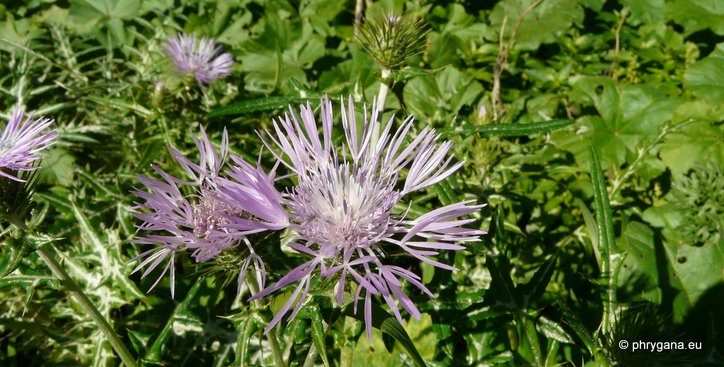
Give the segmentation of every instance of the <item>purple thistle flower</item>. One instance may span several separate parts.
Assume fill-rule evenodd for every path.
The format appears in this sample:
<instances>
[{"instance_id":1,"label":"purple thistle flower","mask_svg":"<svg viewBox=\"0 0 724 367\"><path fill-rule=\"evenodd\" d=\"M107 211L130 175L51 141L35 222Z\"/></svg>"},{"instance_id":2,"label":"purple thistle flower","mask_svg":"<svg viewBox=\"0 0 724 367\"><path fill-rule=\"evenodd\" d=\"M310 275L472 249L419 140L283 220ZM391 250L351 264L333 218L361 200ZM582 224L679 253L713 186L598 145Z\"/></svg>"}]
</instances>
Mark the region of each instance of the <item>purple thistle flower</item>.
<instances>
[{"instance_id":1,"label":"purple thistle flower","mask_svg":"<svg viewBox=\"0 0 724 367\"><path fill-rule=\"evenodd\" d=\"M441 263L432 258L442 250L460 250L465 248L457 243L478 241L482 231L463 227L475 220L461 218L478 211L483 205L471 205L470 201L459 202L433 210L415 219L407 218L406 213L395 209L409 193L427 188L445 179L461 167L464 162L451 164L452 157L445 158L452 144L448 141L437 145L438 138L433 129L425 128L408 145L403 143L414 122L411 116L402 122L401 127L392 133L392 119L380 130L375 103L370 117L365 107L362 124L357 123L351 96L346 109L342 100L341 111L345 140L341 150L332 146L332 103L326 98L321 104L322 134L320 138L311 105L300 107L301 123L291 108L289 114L275 122L273 133L267 132L264 143L296 178L298 184L285 192L284 201L289 211L289 220L295 239L289 246L312 259L292 270L277 282L254 295L251 299L258 299L292 283L298 283L295 290L265 330L269 331L295 306L289 315L289 321L297 314L306 299L312 279L317 272L324 278L339 274L336 299L342 305L346 279L358 284L355 296L355 310L360 297L364 295L367 336L371 339L371 296L381 296L401 323L400 306L416 318L420 318L420 312L402 289L403 280L432 296L418 275L400 267L387 264L386 255L390 249L397 248L422 261L442 269L455 270L452 266ZM403 185L399 181L404 167L409 167ZM382 131L378 139L374 139L375 130Z\"/></svg>"},{"instance_id":2,"label":"purple thistle flower","mask_svg":"<svg viewBox=\"0 0 724 367\"><path fill-rule=\"evenodd\" d=\"M200 40L194 35L188 35L180 33L175 36L170 38L165 47L166 54L170 57L175 64L180 74L193 74L196 79L199 83L205 84L226 76L230 74L233 63L233 57L228 53L220 53L221 47L216 45L214 40L204 36Z\"/></svg>"},{"instance_id":3,"label":"purple thistle flower","mask_svg":"<svg viewBox=\"0 0 724 367\"><path fill-rule=\"evenodd\" d=\"M223 251L244 244L249 254L240 267L238 282L240 288L249 267L253 265L259 284L265 284L266 272L262 259L255 252L245 235L271 229L286 227L286 216L266 207L264 203L273 202L280 195L276 192L270 193L266 188L272 185L273 177L266 175L259 169L253 167L237 157L231 157L240 166L233 166L233 177L239 177L238 183L219 176L228 156L228 134L224 129L220 152L216 152L202 127L201 136L193 138L200 153L200 164L193 163L178 151L169 146L170 152L191 179L186 181L173 177L158 167L151 166L163 179L159 180L141 175L137 177L150 192L133 191L146 202L136 204L134 215L143 222L137 229L150 233L136 239L135 243L157 245L153 249L143 252L131 261L140 261L132 273L146 267L141 277L146 276L167 259L167 264L151 289L155 287L165 274L170 271L171 291L173 298L175 277L174 262L177 253L189 250L196 262L207 262ZM180 187L192 187L193 194L185 196ZM257 222L250 218L266 219Z\"/></svg>"},{"instance_id":4,"label":"purple thistle flower","mask_svg":"<svg viewBox=\"0 0 724 367\"><path fill-rule=\"evenodd\" d=\"M47 149L56 142L58 135L55 129L45 132L49 128L53 121L47 118L34 119L32 114L26 115L24 108L18 107L13 110L11 117L4 129L0 138L0 176L19 182L25 182L25 180L18 178L7 171L29 171L36 170L38 167L32 164L40 159L40 152Z\"/></svg>"}]
</instances>

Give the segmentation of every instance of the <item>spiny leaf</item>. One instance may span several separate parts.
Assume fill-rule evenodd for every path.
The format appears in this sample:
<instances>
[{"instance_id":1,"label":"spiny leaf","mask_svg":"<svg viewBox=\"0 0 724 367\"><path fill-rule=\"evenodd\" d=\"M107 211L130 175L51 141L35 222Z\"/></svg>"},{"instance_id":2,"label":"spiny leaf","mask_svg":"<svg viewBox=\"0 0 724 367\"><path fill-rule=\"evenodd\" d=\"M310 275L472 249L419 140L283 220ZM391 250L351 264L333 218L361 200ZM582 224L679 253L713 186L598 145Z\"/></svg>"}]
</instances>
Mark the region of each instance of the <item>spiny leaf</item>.
<instances>
[{"instance_id":1,"label":"spiny leaf","mask_svg":"<svg viewBox=\"0 0 724 367\"><path fill-rule=\"evenodd\" d=\"M145 356L144 361L148 363L159 364L161 361L162 349L166 341L171 334L174 322L182 315L188 312L188 310L199 291L203 280L200 277L193 285L182 302L176 307L173 313L161 331L155 339Z\"/></svg>"},{"instance_id":2,"label":"spiny leaf","mask_svg":"<svg viewBox=\"0 0 724 367\"><path fill-rule=\"evenodd\" d=\"M10 275L0 279L0 289L7 287L13 286L17 286L21 287L26 290L30 287L34 287L40 285L46 286L52 288L58 288L60 283L55 278L50 276L36 275Z\"/></svg>"},{"instance_id":3,"label":"spiny leaf","mask_svg":"<svg viewBox=\"0 0 724 367\"><path fill-rule=\"evenodd\" d=\"M484 307L484 308L474 310L466 314L469 321L483 321L492 319L497 318L503 316L510 316L512 315L510 311L497 308Z\"/></svg>"},{"instance_id":4,"label":"spiny leaf","mask_svg":"<svg viewBox=\"0 0 724 367\"><path fill-rule=\"evenodd\" d=\"M0 278L4 277L14 271L18 266L22 260L25 247L25 243L16 239L9 235L0 246Z\"/></svg>"},{"instance_id":5,"label":"spiny leaf","mask_svg":"<svg viewBox=\"0 0 724 367\"><path fill-rule=\"evenodd\" d=\"M237 327L238 332L237 343L237 350L236 359L234 365L237 366L244 366L247 358L247 354L249 353L249 346L252 335L257 330L256 323L252 317L245 317Z\"/></svg>"},{"instance_id":6,"label":"spiny leaf","mask_svg":"<svg viewBox=\"0 0 724 367\"><path fill-rule=\"evenodd\" d=\"M271 97L249 100L238 102L216 109L209 113L208 117L215 117L233 115L240 115L254 112L271 110L284 108L291 104L305 103L310 100L321 98L321 96L298 97L294 96L274 96L276 97Z\"/></svg>"},{"instance_id":7,"label":"spiny leaf","mask_svg":"<svg viewBox=\"0 0 724 367\"><path fill-rule=\"evenodd\" d=\"M571 337L558 323L543 316L541 316L537 321L537 325L541 332L549 338L556 340L563 343L574 343Z\"/></svg>"},{"instance_id":8,"label":"spiny leaf","mask_svg":"<svg viewBox=\"0 0 724 367\"><path fill-rule=\"evenodd\" d=\"M488 255L486 265L490 271L491 279L491 284L488 290L488 296L483 303L495 306L501 306L511 310L516 310L520 309L522 302L520 294L513 283L510 274L510 265L506 256L496 256Z\"/></svg>"},{"instance_id":9,"label":"spiny leaf","mask_svg":"<svg viewBox=\"0 0 724 367\"><path fill-rule=\"evenodd\" d=\"M533 302L542 296L554 272L557 256L554 255L542 266L538 269L531 279L527 284L521 285L519 287L523 296L523 306L528 307Z\"/></svg>"},{"instance_id":10,"label":"spiny leaf","mask_svg":"<svg viewBox=\"0 0 724 367\"><path fill-rule=\"evenodd\" d=\"M602 260L605 262L610 253L614 248L614 235L612 213L608 196L605 179L602 172L599 159L596 150L591 147L591 175L594 192L594 201L597 224L597 236L599 240L599 247L601 251Z\"/></svg>"},{"instance_id":11,"label":"spiny leaf","mask_svg":"<svg viewBox=\"0 0 724 367\"><path fill-rule=\"evenodd\" d=\"M545 121L529 123L499 124L492 124L480 126L476 126L468 124L462 126L446 129L441 131L442 136L449 137L455 135L460 135L465 136L475 134L479 134L484 137L491 137L495 136L506 137L521 137L541 133L545 133L574 124L574 120L563 119Z\"/></svg>"},{"instance_id":12,"label":"spiny leaf","mask_svg":"<svg viewBox=\"0 0 724 367\"><path fill-rule=\"evenodd\" d=\"M311 336L315 347L321 357L325 367L330 367L329 361L327 355L325 339L326 335L322 318L321 314L318 307L314 306L315 307L310 307Z\"/></svg>"},{"instance_id":13,"label":"spiny leaf","mask_svg":"<svg viewBox=\"0 0 724 367\"><path fill-rule=\"evenodd\" d=\"M86 98L91 101L99 104L102 106L108 106L123 111L133 111L144 117L149 117L154 113L148 109L140 104L122 99L118 98L113 98L103 97L94 95L90 95Z\"/></svg>"},{"instance_id":14,"label":"spiny leaf","mask_svg":"<svg viewBox=\"0 0 724 367\"><path fill-rule=\"evenodd\" d=\"M438 198L443 205L450 205L458 201L457 196L454 191L454 189L448 180L444 180L436 184L430 189L435 192Z\"/></svg>"},{"instance_id":15,"label":"spiny leaf","mask_svg":"<svg viewBox=\"0 0 724 367\"><path fill-rule=\"evenodd\" d=\"M586 205L582 200L576 198L574 201L580 210L584 220L585 225L589 233L591 241L592 249L600 268L601 262L599 248L600 250L598 239L597 225L592 213L590 211Z\"/></svg>"},{"instance_id":16,"label":"spiny leaf","mask_svg":"<svg viewBox=\"0 0 724 367\"><path fill-rule=\"evenodd\" d=\"M591 151L591 175L594 193L595 210L597 222L597 227L601 259L601 274L608 279L606 291L606 298L603 303L604 309L604 316L602 321L604 331L606 331L613 321L614 315L614 309L616 301L617 281L616 277L611 273L613 267L611 254L615 249L613 222L612 213L605 182L596 150L592 146Z\"/></svg>"},{"instance_id":17,"label":"spiny leaf","mask_svg":"<svg viewBox=\"0 0 724 367\"><path fill-rule=\"evenodd\" d=\"M565 322L575 333L581 340L591 354L596 355L599 347L584 324L580 320L566 305L565 303L559 301L558 304L559 309L563 312L563 318Z\"/></svg>"}]
</instances>

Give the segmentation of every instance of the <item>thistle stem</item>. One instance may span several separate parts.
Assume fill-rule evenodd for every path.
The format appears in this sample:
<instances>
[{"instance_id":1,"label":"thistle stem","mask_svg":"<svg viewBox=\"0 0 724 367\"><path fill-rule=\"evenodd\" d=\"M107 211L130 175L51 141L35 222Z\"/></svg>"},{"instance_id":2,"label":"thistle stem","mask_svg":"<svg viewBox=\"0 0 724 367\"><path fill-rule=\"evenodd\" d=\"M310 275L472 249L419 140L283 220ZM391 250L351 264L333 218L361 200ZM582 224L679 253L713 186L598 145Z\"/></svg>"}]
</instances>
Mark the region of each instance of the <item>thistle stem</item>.
<instances>
[{"instance_id":1,"label":"thistle stem","mask_svg":"<svg viewBox=\"0 0 724 367\"><path fill-rule=\"evenodd\" d=\"M277 336L276 328L272 328L266 335L268 341L272 350L272 354L275 366L280 367L286 367L286 363L284 361L283 354L280 347ZM252 276L248 276L246 279L251 292L254 294L258 293L259 289L256 279ZM260 316L266 324L270 322L265 315L259 313ZM255 302L258 308L262 305L260 300L256 300Z\"/></svg>"},{"instance_id":2,"label":"thistle stem","mask_svg":"<svg viewBox=\"0 0 724 367\"><path fill-rule=\"evenodd\" d=\"M303 367L313 367L315 363L316 359L318 355L318 352L314 344L312 344L309 350L304 362Z\"/></svg>"},{"instance_id":3,"label":"thistle stem","mask_svg":"<svg viewBox=\"0 0 724 367\"><path fill-rule=\"evenodd\" d=\"M270 344L272 351L274 362L277 367L286 367L286 362L285 364L283 356L277 337L277 329L272 329L267 334L267 338ZM267 322L270 322L265 318L263 319Z\"/></svg>"},{"instance_id":4,"label":"thistle stem","mask_svg":"<svg viewBox=\"0 0 724 367\"><path fill-rule=\"evenodd\" d=\"M383 67L381 70L381 82L380 87L376 101L376 111L372 111L378 113L378 118L380 119L380 123L375 126L371 142L371 146L375 147L379 138L381 132L382 126L381 127L382 113L384 112L385 104L387 96L389 89L389 85L388 85L391 74L391 70Z\"/></svg>"},{"instance_id":5,"label":"thistle stem","mask_svg":"<svg viewBox=\"0 0 724 367\"><path fill-rule=\"evenodd\" d=\"M51 271L62 283L66 290L95 323L107 339L116 353L120 358L123 364L129 367L138 367L135 359L115 331L77 284L68 274L58 262L55 258L55 250L47 244L36 251L49 267Z\"/></svg>"},{"instance_id":6,"label":"thistle stem","mask_svg":"<svg viewBox=\"0 0 724 367\"><path fill-rule=\"evenodd\" d=\"M354 34L355 37L357 37L359 33L359 29L362 21L363 1L364 0L356 0L355 11Z\"/></svg>"}]
</instances>

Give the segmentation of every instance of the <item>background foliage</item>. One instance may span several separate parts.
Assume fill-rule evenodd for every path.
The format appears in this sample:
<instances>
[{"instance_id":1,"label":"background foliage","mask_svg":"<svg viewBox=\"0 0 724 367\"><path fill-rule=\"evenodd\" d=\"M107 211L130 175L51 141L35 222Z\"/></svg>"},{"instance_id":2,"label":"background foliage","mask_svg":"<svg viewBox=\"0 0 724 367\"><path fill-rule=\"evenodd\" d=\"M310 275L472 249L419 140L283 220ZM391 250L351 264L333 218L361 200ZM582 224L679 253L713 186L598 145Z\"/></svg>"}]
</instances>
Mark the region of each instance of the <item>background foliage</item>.
<instances>
[{"instance_id":1,"label":"background foliage","mask_svg":"<svg viewBox=\"0 0 724 367\"><path fill-rule=\"evenodd\" d=\"M289 364L393 365L414 363L415 349L429 365L675 364L724 364L724 242L722 238L724 175L724 7L718 0L608 0L401 1L383 0L364 6L367 15L389 12L419 15L428 24L427 47L405 68L393 73L386 114L415 115L418 128L431 125L454 142L455 156L468 162L458 174L415 199L416 208L429 208L465 197L488 203L475 225L489 232L483 243L442 258L460 269L454 273L436 271L409 260L408 267L420 267L436 299L415 295L425 312L421 320L410 319L404 326L412 344L393 326L382 324L370 343L362 334L362 323L333 309L322 291L307 310L278 334ZM267 128L288 102L297 103L308 97L351 95L369 104L380 88L379 68L354 40L354 1L324 0L223 1L201 0L10 0L0 5L0 109L6 116L17 103L55 119L63 137L44 160L32 223L40 231L50 234L64 267L144 363L168 365L272 365L272 359L260 329L288 294L281 294L269 305L250 305L235 298L235 286L223 287L224 275L199 277L200 268L186 258L178 269L176 299L170 299L167 281L147 295L151 280L130 276L127 262L141 250L131 243L136 224L129 212L136 173L150 173L150 162L174 170L166 143L192 153L190 133L204 125L218 143L224 125L230 130L233 152L255 161L261 145L252 130ZM0 267L0 365L117 365L113 350L90 320L70 299L33 250L34 242L13 237L5 226ZM231 76L203 88L175 76L161 49L165 40L178 31L214 36L237 61ZM618 348L618 340L702 342L701 351L629 353ZM290 269L295 259L280 251L270 257L269 268ZM529 124L554 119L553 125Z\"/></svg>"}]
</instances>

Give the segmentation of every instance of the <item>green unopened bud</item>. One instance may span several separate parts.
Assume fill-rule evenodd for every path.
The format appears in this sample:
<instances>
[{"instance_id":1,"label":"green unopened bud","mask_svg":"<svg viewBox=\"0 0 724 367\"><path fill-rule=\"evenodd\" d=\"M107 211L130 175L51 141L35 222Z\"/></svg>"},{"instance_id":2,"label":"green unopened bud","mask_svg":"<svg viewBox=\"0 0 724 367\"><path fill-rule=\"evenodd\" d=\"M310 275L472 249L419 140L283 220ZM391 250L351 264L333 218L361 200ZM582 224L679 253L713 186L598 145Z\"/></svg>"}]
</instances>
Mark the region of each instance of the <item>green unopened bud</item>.
<instances>
[{"instance_id":1,"label":"green unopened bud","mask_svg":"<svg viewBox=\"0 0 724 367\"><path fill-rule=\"evenodd\" d=\"M492 117L488 112L487 108L485 104L480 104L472 114L471 114L470 118L473 123L478 125L482 125L486 124L490 122Z\"/></svg>"},{"instance_id":2,"label":"green unopened bud","mask_svg":"<svg viewBox=\"0 0 724 367\"><path fill-rule=\"evenodd\" d=\"M405 66L413 56L420 54L424 51L428 30L423 20L412 16L396 16L391 14L367 18L360 28L360 32L357 39L371 57L384 69L398 69Z\"/></svg>"}]
</instances>

